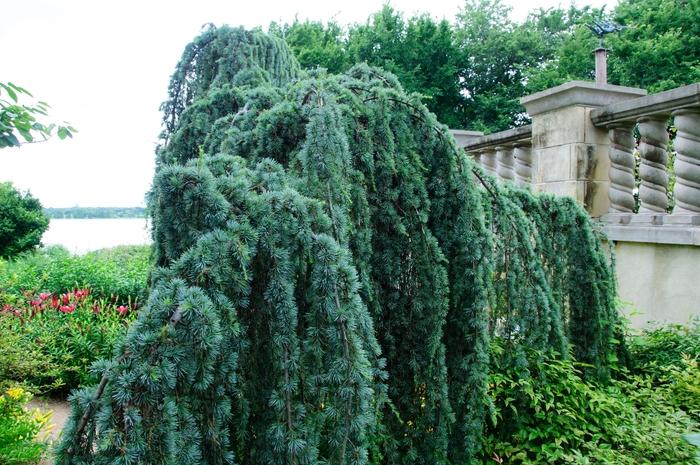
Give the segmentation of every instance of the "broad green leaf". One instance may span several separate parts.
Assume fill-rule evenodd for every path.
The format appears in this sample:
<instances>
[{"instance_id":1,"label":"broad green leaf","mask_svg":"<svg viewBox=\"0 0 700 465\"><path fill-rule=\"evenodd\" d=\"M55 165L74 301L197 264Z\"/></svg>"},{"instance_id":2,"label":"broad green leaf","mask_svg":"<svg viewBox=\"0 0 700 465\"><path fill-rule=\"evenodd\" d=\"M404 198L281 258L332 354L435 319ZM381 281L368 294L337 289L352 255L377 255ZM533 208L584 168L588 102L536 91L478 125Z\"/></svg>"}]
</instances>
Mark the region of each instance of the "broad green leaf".
<instances>
[{"instance_id":1,"label":"broad green leaf","mask_svg":"<svg viewBox=\"0 0 700 465\"><path fill-rule=\"evenodd\" d=\"M0 83L0 86L5 89L8 94L13 101L17 103L18 99L15 91L10 87L9 86L2 83Z\"/></svg>"}]
</instances>

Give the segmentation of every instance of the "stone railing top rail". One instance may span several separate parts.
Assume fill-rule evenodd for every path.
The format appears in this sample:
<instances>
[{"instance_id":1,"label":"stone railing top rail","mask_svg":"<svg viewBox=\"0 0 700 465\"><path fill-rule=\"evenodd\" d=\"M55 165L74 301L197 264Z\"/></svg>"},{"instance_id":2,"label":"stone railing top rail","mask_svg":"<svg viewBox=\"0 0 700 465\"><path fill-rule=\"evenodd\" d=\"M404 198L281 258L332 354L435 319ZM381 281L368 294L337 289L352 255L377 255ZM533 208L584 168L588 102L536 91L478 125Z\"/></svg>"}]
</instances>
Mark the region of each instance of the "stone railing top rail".
<instances>
[{"instance_id":1,"label":"stone railing top rail","mask_svg":"<svg viewBox=\"0 0 700 465\"><path fill-rule=\"evenodd\" d=\"M469 140L464 146L464 150L468 152L472 151L476 151L480 149L529 140L532 135L532 125L527 125L483 136Z\"/></svg>"},{"instance_id":2,"label":"stone railing top rail","mask_svg":"<svg viewBox=\"0 0 700 465\"><path fill-rule=\"evenodd\" d=\"M597 126L604 126L624 122L635 121L641 117L650 116L668 116L672 111L684 108L700 106L700 82L690 85L651 95L614 103L591 112L591 121Z\"/></svg>"},{"instance_id":3,"label":"stone railing top rail","mask_svg":"<svg viewBox=\"0 0 700 465\"><path fill-rule=\"evenodd\" d=\"M456 142L457 146L461 148L471 141L480 137L483 136L483 132L479 131L474 131L458 129L449 129L450 134L454 137Z\"/></svg>"}]
</instances>

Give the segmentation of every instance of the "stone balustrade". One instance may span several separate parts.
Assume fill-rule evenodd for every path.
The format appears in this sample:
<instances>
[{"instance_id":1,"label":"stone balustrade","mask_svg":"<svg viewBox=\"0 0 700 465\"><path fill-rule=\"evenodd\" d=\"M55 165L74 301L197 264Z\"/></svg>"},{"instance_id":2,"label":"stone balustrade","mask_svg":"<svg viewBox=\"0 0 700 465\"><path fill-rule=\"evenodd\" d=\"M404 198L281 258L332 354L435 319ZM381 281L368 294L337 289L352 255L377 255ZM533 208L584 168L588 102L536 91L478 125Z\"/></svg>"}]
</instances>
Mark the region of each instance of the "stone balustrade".
<instances>
[{"instance_id":1,"label":"stone balustrade","mask_svg":"<svg viewBox=\"0 0 700 465\"><path fill-rule=\"evenodd\" d=\"M529 187L532 180L532 165L531 142L532 127L528 125L488 135L476 132L460 131L452 131L460 147L472 156L478 165L502 182L512 182L523 187ZM469 137L465 137L463 133L469 133Z\"/></svg>"},{"instance_id":2,"label":"stone balustrade","mask_svg":"<svg viewBox=\"0 0 700 465\"><path fill-rule=\"evenodd\" d=\"M488 135L471 131L453 131L457 143L469 153L480 166L504 183L514 182L535 192L545 192L575 198L598 223L611 242L615 256L619 295L622 302L629 302L635 311L627 315L634 327L643 327L648 321L686 323L691 316L700 314L700 289L697 285L697 277L700 272L700 83L648 96L644 89L580 81L571 82L524 97L520 101L531 120L532 125ZM668 127L675 127L675 137L669 137Z\"/></svg>"},{"instance_id":3,"label":"stone balustrade","mask_svg":"<svg viewBox=\"0 0 700 465\"><path fill-rule=\"evenodd\" d=\"M591 121L596 127L607 130L610 142L609 154L610 160L609 175L610 183L608 193L610 204L609 212L601 218L611 239L620 240L674 244L700 245L700 84L695 84L652 95L621 101L591 111ZM639 174L635 177L635 150L639 157ZM669 135L669 127L676 127L675 137L671 142ZM675 153L673 167L669 166L668 153ZM636 147L633 135L636 126L639 134L639 141ZM676 205L671 209L668 204L670 195L674 200ZM675 175L675 183L668 183ZM638 197L638 206L635 200L635 192Z\"/></svg>"}]
</instances>

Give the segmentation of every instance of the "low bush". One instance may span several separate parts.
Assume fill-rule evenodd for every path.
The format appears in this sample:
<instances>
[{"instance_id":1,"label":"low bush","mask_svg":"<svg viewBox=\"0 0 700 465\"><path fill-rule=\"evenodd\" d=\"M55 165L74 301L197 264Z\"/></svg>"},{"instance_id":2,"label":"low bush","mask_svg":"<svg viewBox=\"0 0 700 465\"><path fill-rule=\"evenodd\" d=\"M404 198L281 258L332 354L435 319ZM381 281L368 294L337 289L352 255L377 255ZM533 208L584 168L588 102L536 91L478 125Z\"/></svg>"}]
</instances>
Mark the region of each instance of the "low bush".
<instances>
[{"instance_id":1,"label":"low bush","mask_svg":"<svg viewBox=\"0 0 700 465\"><path fill-rule=\"evenodd\" d=\"M657 377L664 378L668 369L672 367L681 369L686 365L685 358L700 358L700 319L695 319L688 325L673 324L646 330L638 335L630 337L628 345L633 365L633 370L637 373L653 374Z\"/></svg>"},{"instance_id":2,"label":"low bush","mask_svg":"<svg viewBox=\"0 0 700 465\"><path fill-rule=\"evenodd\" d=\"M150 246L124 246L92 252L82 255L71 255L65 248L53 246L32 253L28 253L12 260L0 261L0 287L5 295L0 297L0 304L12 303L7 300L12 297L21 297L27 293L36 294L43 292L58 294L69 292L76 288L89 288L94 296L103 299L109 299L116 304L127 304L136 305L144 299L150 266L149 262Z\"/></svg>"},{"instance_id":3,"label":"low bush","mask_svg":"<svg viewBox=\"0 0 700 465\"><path fill-rule=\"evenodd\" d=\"M37 412L32 412L25 410L25 406L31 398L31 394L18 387L6 390L0 397L0 464L7 465L23 465L36 464L42 457L47 447L46 443L38 439L39 434L48 421L51 415L41 415Z\"/></svg>"},{"instance_id":4,"label":"low bush","mask_svg":"<svg viewBox=\"0 0 700 465\"><path fill-rule=\"evenodd\" d=\"M59 366L54 363L28 338L16 329L15 316L2 312L0 318L0 393L7 389L18 385L34 393L46 392L61 387L55 384L61 378Z\"/></svg>"},{"instance_id":5,"label":"low bush","mask_svg":"<svg viewBox=\"0 0 700 465\"><path fill-rule=\"evenodd\" d=\"M73 292L56 295L45 293L28 297L24 304L5 305L1 310L0 338L17 341L15 345L6 348L9 356L2 361L4 382L20 382L29 388L42 393L64 395L71 389L90 382L89 366L99 358L111 358L115 344L122 336L135 313L133 308L126 305L117 305L105 299L94 298L87 289L80 289Z\"/></svg>"},{"instance_id":6,"label":"low bush","mask_svg":"<svg viewBox=\"0 0 700 465\"><path fill-rule=\"evenodd\" d=\"M570 359L564 360L533 352L530 357L536 370L523 373L522 370L494 368L489 387L492 416L484 438L483 463L532 464L644 464L671 464L692 463L694 449L681 438L683 434L700 429L700 419L688 399L694 398L700 388L700 373L696 364L691 363L668 372L666 382L659 384L654 377L620 372L618 378L607 385L600 385L584 380L580 372L581 365Z\"/></svg>"}]
</instances>

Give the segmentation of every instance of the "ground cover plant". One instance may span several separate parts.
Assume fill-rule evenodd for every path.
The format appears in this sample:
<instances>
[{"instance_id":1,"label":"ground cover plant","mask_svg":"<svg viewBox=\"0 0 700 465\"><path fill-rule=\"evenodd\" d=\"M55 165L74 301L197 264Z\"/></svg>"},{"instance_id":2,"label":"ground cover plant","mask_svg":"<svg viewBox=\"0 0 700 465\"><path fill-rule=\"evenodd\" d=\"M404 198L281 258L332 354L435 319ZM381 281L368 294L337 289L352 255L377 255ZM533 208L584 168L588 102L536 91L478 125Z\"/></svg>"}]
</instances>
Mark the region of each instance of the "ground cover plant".
<instances>
[{"instance_id":1,"label":"ground cover plant","mask_svg":"<svg viewBox=\"0 0 700 465\"><path fill-rule=\"evenodd\" d=\"M357 464L369 463L462 464L478 460L487 412L489 369L495 363L525 379L532 378L542 360L577 357L586 380L607 383L619 344L615 344L616 317L614 275L587 214L573 200L532 194L497 185L458 151L446 128L389 73L362 64L341 75L302 71L284 42L256 31L211 26L187 46L171 80L168 100L163 106L165 127L149 204L153 225L155 269L148 300L113 358L95 367L103 375L99 383L72 394L73 413L58 451L58 463ZM491 351L491 340L502 341L503 351Z\"/></svg>"}]
</instances>

